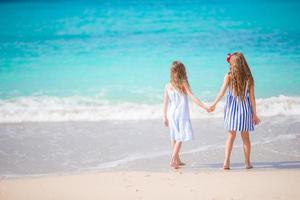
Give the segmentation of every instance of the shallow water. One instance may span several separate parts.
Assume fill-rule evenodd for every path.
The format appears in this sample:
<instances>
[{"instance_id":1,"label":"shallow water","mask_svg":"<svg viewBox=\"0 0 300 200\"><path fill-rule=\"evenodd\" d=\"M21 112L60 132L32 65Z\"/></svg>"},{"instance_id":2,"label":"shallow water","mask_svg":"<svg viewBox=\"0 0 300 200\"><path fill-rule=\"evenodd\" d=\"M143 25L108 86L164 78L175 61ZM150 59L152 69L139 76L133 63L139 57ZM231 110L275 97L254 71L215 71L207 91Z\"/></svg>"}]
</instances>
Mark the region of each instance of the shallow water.
<instances>
[{"instance_id":1,"label":"shallow water","mask_svg":"<svg viewBox=\"0 0 300 200\"><path fill-rule=\"evenodd\" d=\"M132 121L80 122L62 122L1 124L0 129L0 144L1 148L0 155L0 177L4 178L45 175L50 174L66 174L90 171L133 170L148 171L169 171L170 169L168 165L171 153L170 149L168 129L163 127L161 121L155 120ZM300 168L300 117L273 117L263 118L263 124L257 127L255 132L251 133L252 147L252 160L257 168ZM226 136L221 119L199 119L193 121L195 140L183 144L182 155L182 160L188 164L182 170L189 171L214 170L222 167L224 145ZM234 146L232 158L233 169L243 169L243 153L241 140L239 133Z\"/></svg>"}]
</instances>

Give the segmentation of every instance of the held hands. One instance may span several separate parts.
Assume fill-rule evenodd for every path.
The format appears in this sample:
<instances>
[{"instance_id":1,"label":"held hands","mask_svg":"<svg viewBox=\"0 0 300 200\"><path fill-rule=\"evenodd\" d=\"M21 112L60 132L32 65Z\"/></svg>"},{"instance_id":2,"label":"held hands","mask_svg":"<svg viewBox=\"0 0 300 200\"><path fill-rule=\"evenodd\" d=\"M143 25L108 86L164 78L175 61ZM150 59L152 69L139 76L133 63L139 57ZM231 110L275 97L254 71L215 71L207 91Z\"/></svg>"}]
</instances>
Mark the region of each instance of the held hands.
<instances>
[{"instance_id":1,"label":"held hands","mask_svg":"<svg viewBox=\"0 0 300 200\"><path fill-rule=\"evenodd\" d=\"M209 108L209 112L213 112L215 109L216 105L210 105Z\"/></svg>"},{"instance_id":2,"label":"held hands","mask_svg":"<svg viewBox=\"0 0 300 200\"><path fill-rule=\"evenodd\" d=\"M208 113L209 111L209 113L214 111L215 109L215 105L211 105L209 106L205 106L204 108Z\"/></svg>"}]
</instances>

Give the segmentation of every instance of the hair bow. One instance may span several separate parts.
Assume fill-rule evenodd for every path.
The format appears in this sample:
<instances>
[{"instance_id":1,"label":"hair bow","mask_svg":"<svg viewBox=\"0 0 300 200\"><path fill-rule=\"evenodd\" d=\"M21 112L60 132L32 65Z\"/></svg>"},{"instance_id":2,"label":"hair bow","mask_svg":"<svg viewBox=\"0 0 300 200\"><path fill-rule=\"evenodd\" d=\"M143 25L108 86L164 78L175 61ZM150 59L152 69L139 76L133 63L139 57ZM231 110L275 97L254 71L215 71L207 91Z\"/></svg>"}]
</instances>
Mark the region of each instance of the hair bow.
<instances>
[{"instance_id":1,"label":"hair bow","mask_svg":"<svg viewBox=\"0 0 300 200\"><path fill-rule=\"evenodd\" d=\"M230 59L232 55L233 54L228 53L227 56L226 61L227 59L228 64L230 60Z\"/></svg>"}]
</instances>

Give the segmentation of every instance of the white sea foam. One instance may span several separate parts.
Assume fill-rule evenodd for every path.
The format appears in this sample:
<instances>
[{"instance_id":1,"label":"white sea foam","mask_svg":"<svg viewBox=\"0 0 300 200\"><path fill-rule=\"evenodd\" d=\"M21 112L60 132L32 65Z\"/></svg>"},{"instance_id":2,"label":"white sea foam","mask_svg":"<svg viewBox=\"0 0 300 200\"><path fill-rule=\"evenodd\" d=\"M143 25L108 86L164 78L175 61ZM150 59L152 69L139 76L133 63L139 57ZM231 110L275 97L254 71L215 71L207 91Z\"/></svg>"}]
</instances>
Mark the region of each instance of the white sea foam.
<instances>
[{"instance_id":1,"label":"white sea foam","mask_svg":"<svg viewBox=\"0 0 300 200\"><path fill-rule=\"evenodd\" d=\"M135 120L158 119L162 118L162 104L156 104L122 103L110 103L109 101L90 97L77 97L79 96L68 97L30 96L32 97L21 97L13 99L0 100L0 123L5 123L31 121L91 121L114 120ZM257 99L257 113L261 116L273 116L282 115L287 116L296 115L300 115L300 97L279 96L262 99ZM190 104L191 118L217 118L223 116L223 112L224 102L221 102L213 113L207 113L194 104Z\"/></svg>"}]
</instances>

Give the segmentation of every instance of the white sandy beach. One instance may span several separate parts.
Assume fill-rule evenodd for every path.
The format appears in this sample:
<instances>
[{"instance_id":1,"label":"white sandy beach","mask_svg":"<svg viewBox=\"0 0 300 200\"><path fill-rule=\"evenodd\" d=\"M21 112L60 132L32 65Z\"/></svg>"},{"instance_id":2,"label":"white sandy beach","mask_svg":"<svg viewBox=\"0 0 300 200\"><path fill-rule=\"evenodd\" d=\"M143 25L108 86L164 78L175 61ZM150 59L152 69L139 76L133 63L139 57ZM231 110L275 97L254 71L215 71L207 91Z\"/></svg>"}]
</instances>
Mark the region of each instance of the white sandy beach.
<instances>
[{"instance_id":1,"label":"white sandy beach","mask_svg":"<svg viewBox=\"0 0 300 200\"><path fill-rule=\"evenodd\" d=\"M172 199L176 200L183 199L200 199L207 200L246 199L262 199L266 200L280 199L295 200L300 199L300 192L299 188L300 178L300 170L266 170L252 169L254 170L213 171L185 172L180 170L176 172L115 172L89 173L77 175L55 176L51 176L36 178L13 179L3 180L0 183L0 199L3 200L49 200L53 200L60 199L69 200L84 199L95 200L103 199L107 200L124 199L152 199Z\"/></svg>"}]
</instances>

